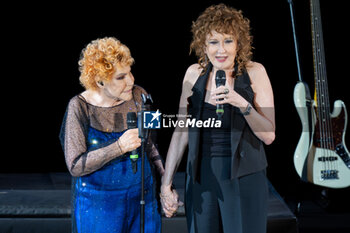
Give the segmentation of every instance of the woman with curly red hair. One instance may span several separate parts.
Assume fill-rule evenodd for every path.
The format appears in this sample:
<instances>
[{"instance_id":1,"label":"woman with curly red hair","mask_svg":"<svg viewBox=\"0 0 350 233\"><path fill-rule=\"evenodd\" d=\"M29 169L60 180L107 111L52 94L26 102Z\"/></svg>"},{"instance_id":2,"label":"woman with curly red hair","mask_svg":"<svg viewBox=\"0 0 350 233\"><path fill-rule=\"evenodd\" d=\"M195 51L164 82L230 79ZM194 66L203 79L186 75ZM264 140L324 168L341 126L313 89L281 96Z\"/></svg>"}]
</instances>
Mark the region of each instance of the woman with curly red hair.
<instances>
[{"instance_id":1,"label":"woman with curly red hair","mask_svg":"<svg viewBox=\"0 0 350 233\"><path fill-rule=\"evenodd\" d=\"M187 144L188 148L185 207L189 232L209 233L213 232L256 233L266 233L268 188L265 171L267 164L263 144L269 145L274 141L275 133L274 105L272 88L267 74L262 64L251 61L252 53L252 37L250 33L249 20L242 16L242 12L222 4L211 6L204 11L192 25L193 39L190 48L195 52L199 59L198 64L191 65L185 74L179 108L179 115L203 120L218 118L222 123L220 128L176 128L172 137L167 156L164 176L162 177L161 198L163 209L167 217L171 217L176 211L180 203L176 191L171 188L173 176L180 162ZM215 78L218 71L225 73L226 81L224 85L216 87ZM217 104L223 105L223 115L216 115Z\"/></svg>"},{"instance_id":2,"label":"woman with curly red hair","mask_svg":"<svg viewBox=\"0 0 350 233\"><path fill-rule=\"evenodd\" d=\"M72 98L69 103L62 126L60 136L68 169L72 175L72 232L83 233L138 233L140 229L140 217L141 169L134 170L132 162L129 158L130 152L139 148L142 142L138 136L138 129L128 129L126 123L126 116L128 112L138 112L141 108L141 93L145 93L144 89L134 84L134 77L131 72L131 66L134 61L128 48L117 39L110 37L92 41L83 51L79 64L81 74L80 81L86 90ZM162 175L164 171L158 151L150 140L146 147L148 157L145 161L145 232L151 233L160 232L161 218L154 190L154 179L152 171L153 164ZM141 168L141 160L137 159L136 166Z\"/></svg>"}]
</instances>

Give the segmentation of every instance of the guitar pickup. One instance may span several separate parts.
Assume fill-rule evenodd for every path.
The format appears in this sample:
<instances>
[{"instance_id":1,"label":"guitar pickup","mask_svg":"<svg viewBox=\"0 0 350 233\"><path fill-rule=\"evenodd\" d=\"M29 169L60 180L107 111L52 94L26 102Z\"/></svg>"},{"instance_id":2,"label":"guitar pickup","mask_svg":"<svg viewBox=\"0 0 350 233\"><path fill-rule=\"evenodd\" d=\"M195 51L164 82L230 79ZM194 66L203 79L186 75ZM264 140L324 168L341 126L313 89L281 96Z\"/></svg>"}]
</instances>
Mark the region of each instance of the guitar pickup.
<instances>
[{"instance_id":1,"label":"guitar pickup","mask_svg":"<svg viewBox=\"0 0 350 233\"><path fill-rule=\"evenodd\" d=\"M335 156L321 156L323 157L319 157L318 160L319 161L323 162L330 161L335 161L339 159Z\"/></svg>"}]
</instances>

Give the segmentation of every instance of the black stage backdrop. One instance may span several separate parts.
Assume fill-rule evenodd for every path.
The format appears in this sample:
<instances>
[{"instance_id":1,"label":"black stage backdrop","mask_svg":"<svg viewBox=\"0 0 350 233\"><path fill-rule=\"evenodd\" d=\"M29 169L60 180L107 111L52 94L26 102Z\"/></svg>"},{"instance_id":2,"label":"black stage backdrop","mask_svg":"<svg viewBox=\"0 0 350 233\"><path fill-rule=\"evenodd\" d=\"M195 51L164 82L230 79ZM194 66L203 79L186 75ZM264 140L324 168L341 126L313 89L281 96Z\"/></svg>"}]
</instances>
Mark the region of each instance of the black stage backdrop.
<instances>
[{"instance_id":1,"label":"black stage backdrop","mask_svg":"<svg viewBox=\"0 0 350 233\"><path fill-rule=\"evenodd\" d=\"M176 1L158 2L115 1L113 3L97 2L71 5L53 4L29 4L12 6L7 18L2 20L3 27L2 40L2 57L4 62L2 68L2 91L4 107L2 112L4 139L0 167L2 173L25 172L67 172L63 154L58 137L63 116L69 99L84 90L79 83L78 60L82 49L92 40L108 36L116 37L129 47L136 62L132 69L137 84L145 88L153 96L155 109L159 109L162 113L173 114L177 111L183 77L188 66L196 62L196 56L189 55L190 33L191 24L205 8L220 1L204 1L180 3ZM263 64L268 72L274 91L276 111L276 141L271 145L266 147L269 165L267 173L271 182L283 196L295 193L300 184L293 163L293 154L301 133L301 124L293 102L293 91L298 79L288 0L263 1L257 0L232 0L222 2L239 9L250 19L254 41L254 60ZM321 0L322 18L330 98L332 106L334 100L341 99L350 107L350 97L348 89L348 59L349 51L347 29L349 24L347 8L341 0L328 1ZM294 4L303 76L313 93L314 87L309 1L296 0ZM157 130L159 150L165 159L172 129ZM186 155L179 170L184 171ZM348 138L346 145L350 146Z\"/></svg>"}]
</instances>

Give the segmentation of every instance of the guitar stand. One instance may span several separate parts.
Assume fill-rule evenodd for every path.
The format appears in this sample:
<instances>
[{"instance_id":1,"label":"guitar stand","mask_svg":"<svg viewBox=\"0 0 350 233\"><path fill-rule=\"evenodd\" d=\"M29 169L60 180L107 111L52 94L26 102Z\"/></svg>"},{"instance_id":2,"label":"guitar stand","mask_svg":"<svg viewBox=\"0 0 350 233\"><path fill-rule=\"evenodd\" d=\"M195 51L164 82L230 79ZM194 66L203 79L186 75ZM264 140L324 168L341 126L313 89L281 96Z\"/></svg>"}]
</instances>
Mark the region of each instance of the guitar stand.
<instances>
[{"instance_id":1,"label":"guitar stand","mask_svg":"<svg viewBox=\"0 0 350 233\"><path fill-rule=\"evenodd\" d=\"M324 209L328 208L330 205L329 193L329 189L325 188L326 189L321 190L320 195L320 200L318 200L318 204Z\"/></svg>"},{"instance_id":2,"label":"guitar stand","mask_svg":"<svg viewBox=\"0 0 350 233\"><path fill-rule=\"evenodd\" d=\"M302 199L301 195L303 194L300 192L298 192L297 195L296 205L293 211L295 215L296 216L298 217L299 216L301 212ZM305 182L301 180L300 179L297 185L298 186L299 186L298 190L305 190L301 187L304 183L305 185Z\"/></svg>"},{"instance_id":3,"label":"guitar stand","mask_svg":"<svg viewBox=\"0 0 350 233\"><path fill-rule=\"evenodd\" d=\"M322 188L323 189L314 191L315 187L317 190L319 187L314 185L311 183L307 183L304 181L300 180L300 181L297 185L299 190L300 190L297 195L297 199L296 201L295 208L293 212L297 218L298 217L302 214L303 208L303 199L305 199L305 193L311 193L311 196L310 201L314 203L323 209L326 209L330 207L331 201L329 195L329 188L322 187ZM311 186L306 188L301 186L305 186L306 185L310 185Z\"/></svg>"}]
</instances>

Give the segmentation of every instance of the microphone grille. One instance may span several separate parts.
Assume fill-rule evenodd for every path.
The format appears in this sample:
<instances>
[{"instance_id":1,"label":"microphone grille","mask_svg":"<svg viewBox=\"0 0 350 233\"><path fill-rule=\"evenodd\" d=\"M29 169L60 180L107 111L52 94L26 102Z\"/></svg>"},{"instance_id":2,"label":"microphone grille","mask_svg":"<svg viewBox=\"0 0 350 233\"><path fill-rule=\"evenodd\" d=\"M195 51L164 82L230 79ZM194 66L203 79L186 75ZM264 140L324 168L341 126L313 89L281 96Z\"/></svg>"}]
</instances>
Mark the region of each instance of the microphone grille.
<instances>
[{"instance_id":1,"label":"microphone grille","mask_svg":"<svg viewBox=\"0 0 350 233\"><path fill-rule=\"evenodd\" d=\"M217 87L225 85L226 79L226 74L224 70L218 70L216 73L215 80L216 84L216 88Z\"/></svg>"}]
</instances>

